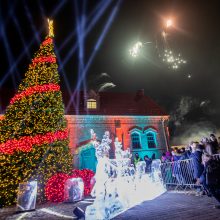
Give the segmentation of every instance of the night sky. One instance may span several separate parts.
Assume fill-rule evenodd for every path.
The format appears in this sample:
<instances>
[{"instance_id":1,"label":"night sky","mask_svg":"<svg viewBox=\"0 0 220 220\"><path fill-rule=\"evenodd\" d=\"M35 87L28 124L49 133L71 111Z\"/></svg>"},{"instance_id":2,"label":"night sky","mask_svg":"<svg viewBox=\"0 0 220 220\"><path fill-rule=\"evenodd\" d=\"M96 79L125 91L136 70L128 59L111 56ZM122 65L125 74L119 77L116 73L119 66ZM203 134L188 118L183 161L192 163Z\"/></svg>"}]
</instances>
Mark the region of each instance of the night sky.
<instances>
[{"instance_id":1,"label":"night sky","mask_svg":"<svg viewBox=\"0 0 220 220\"><path fill-rule=\"evenodd\" d=\"M219 60L220 48L219 32L220 28L220 18L218 1L207 1L195 0L191 1L145 0L125 0L120 3L117 13L99 48L95 51L94 58L88 70L86 80L88 89L98 89L101 83L110 82L117 86L106 91L134 92L139 89L144 89L146 94L151 97L171 114L174 120L171 124L177 128L174 133L178 136L181 132L191 131L195 133L193 126L209 132L215 132L220 126L220 94L219 90L220 80L220 64ZM85 12L85 27L88 28L90 21L102 11L103 7L91 16L92 11L100 4L108 1L82 0L78 1L66 0L59 1L53 0L40 1L34 0L0 0L0 49L1 53L0 70L0 89L7 87L13 89L17 87L23 77L33 55L46 35L47 31L46 17L54 18L55 28L55 38L56 52L60 58L62 90L67 90L64 78L64 74L73 92L77 82L78 54L77 50L68 57L69 52L77 42L76 31L77 21L81 20L83 8ZM94 46L101 35L106 22L119 1L112 0L95 25L88 33L85 38L84 47L85 65L94 51ZM167 29L167 40L170 50L180 54L188 62L176 70L170 69L167 64L163 62L156 48L156 41L161 55L164 45L161 36L166 18L172 18L174 22L173 27ZM145 44L139 57L134 58L130 56L129 50L137 41L153 43ZM71 40L60 49L67 38L72 35ZM107 73L110 77L100 77L102 73ZM78 8L78 18L76 14L76 4ZM67 56L67 62L62 65Z\"/></svg>"}]
</instances>

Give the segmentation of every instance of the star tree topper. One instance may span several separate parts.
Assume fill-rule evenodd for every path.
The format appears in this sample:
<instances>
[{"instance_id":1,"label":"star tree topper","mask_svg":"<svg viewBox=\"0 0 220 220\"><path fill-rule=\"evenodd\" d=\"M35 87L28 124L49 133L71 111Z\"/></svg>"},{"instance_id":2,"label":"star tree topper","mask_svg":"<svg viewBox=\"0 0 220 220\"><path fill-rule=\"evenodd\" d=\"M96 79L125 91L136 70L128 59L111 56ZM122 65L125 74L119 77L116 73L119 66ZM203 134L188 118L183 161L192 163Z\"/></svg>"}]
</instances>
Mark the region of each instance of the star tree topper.
<instances>
[{"instance_id":1,"label":"star tree topper","mask_svg":"<svg viewBox=\"0 0 220 220\"><path fill-rule=\"evenodd\" d=\"M49 37L54 37L54 33L53 20L48 19L48 23L49 33Z\"/></svg>"}]
</instances>

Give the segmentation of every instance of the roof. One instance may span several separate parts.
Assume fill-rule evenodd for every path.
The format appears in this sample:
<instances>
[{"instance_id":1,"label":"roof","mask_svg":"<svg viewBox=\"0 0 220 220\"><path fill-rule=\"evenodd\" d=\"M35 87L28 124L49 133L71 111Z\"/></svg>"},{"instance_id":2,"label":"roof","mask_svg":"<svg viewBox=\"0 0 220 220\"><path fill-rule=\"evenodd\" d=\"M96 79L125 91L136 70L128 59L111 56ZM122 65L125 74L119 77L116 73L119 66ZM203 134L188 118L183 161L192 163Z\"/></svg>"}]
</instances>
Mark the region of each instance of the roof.
<instances>
[{"instance_id":1,"label":"roof","mask_svg":"<svg viewBox=\"0 0 220 220\"><path fill-rule=\"evenodd\" d=\"M82 115L86 114L95 115L128 115L151 116L161 116L168 115L163 108L162 108L157 104L149 97L141 93L137 92L136 94L132 93L109 92L99 92L96 98L99 102L99 107L95 110L91 110L88 112L85 107L85 97L83 92L78 93L79 97L79 110L77 113L73 104L70 106L69 110L67 110L66 114L75 115L75 114ZM64 101L66 105L68 104L67 99L67 95L66 97L64 93ZM92 97L87 96L88 99Z\"/></svg>"},{"instance_id":2,"label":"roof","mask_svg":"<svg viewBox=\"0 0 220 220\"><path fill-rule=\"evenodd\" d=\"M76 111L76 105L71 104L71 106L66 110L66 114L73 115L83 115L87 114L94 115L122 115L127 116L125 115L154 116L163 116L168 115L164 109L157 104L149 97L144 95L143 90L140 90L135 93L110 92L103 92L95 93L93 90L86 94L82 92L75 93L79 96L79 111ZM0 91L1 92L0 101L1 102L0 111L4 112L8 104L9 100L16 92L7 88L1 88ZM99 108L96 110L92 110L88 111L85 107L85 98L94 98L99 100ZM67 107L70 99L68 92L62 91L64 103ZM76 102L76 95L74 98Z\"/></svg>"}]
</instances>

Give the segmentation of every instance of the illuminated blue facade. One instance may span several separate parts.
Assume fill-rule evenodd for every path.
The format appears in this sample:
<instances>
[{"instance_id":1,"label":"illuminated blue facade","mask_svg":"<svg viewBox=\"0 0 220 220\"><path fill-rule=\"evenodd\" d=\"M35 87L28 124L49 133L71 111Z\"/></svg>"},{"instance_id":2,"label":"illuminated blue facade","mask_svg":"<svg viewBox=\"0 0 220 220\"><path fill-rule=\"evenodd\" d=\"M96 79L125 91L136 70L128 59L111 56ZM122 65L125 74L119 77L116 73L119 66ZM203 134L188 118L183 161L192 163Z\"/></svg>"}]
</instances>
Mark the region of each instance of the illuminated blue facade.
<instances>
[{"instance_id":1,"label":"illuminated blue facade","mask_svg":"<svg viewBox=\"0 0 220 220\"><path fill-rule=\"evenodd\" d=\"M168 124L169 117L164 110L159 107L154 101L145 95L143 90L138 90L136 94L124 93L115 93L103 92L97 93L92 90L85 94L80 92L79 96L79 108L74 113L74 105L73 110L67 117L70 134L70 146L74 156L75 167L95 169L96 160L94 157L94 150L90 142L90 129L93 129L97 135L97 139L101 140L105 131L109 131L111 136L112 141L110 153L110 157L114 158L114 139L117 137L122 144L124 149L130 148L130 149L133 154L138 153L142 159L147 154L150 158L154 154L156 158L160 158L163 152L166 152L169 147L169 136L167 124Z\"/></svg>"},{"instance_id":2,"label":"illuminated blue facade","mask_svg":"<svg viewBox=\"0 0 220 220\"><path fill-rule=\"evenodd\" d=\"M142 159L147 154L150 158L154 153L156 158L160 158L163 152L166 152L168 148L168 138L167 127L168 117L156 116L108 116L88 115L84 115L76 116L70 115L67 116L70 130L71 130L70 136L72 144L72 149L74 156L75 166L81 168L89 168L94 170L96 162L95 156L95 151L90 142L90 129L94 129L95 133L100 141L105 131L107 130L111 133L112 142L111 146L112 150L110 153L110 157L114 157L114 140L117 136L122 143L124 148L125 149L129 148L133 154L138 153Z\"/></svg>"}]
</instances>

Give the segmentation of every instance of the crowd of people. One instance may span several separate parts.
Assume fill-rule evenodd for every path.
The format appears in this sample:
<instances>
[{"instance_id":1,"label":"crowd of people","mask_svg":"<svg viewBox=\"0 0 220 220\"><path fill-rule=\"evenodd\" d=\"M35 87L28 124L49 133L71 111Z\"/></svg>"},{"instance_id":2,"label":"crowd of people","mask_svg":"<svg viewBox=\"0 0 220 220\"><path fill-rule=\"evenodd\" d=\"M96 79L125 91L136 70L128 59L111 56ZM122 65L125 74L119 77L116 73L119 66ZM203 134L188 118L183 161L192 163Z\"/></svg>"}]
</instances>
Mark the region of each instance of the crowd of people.
<instances>
[{"instance_id":1,"label":"crowd of people","mask_svg":"<svg viewBox=\"0 0 220 220\"><path fill-rule=\"evenodd\" d=\"M218 154L220 149L220 144L214 134L210 134L209 138L204 136L200 142L194 141L191 142L188 146L180 148L174 148L171 152L167 151L167 152L162 154L161 161L162 162L169 162L187 159L189 159L196 155L194 155L195 151L203 153L210 155Z\"/></svg>"},{"instance_id":2,"label":"crowd of people","mask_svg":"<svg viewBox=\"0 0 220 220\"><path fill-rule=\"evenodd\" d=\"M175 148L170 152L163 153L161 160L162 163L172 162L172 174L176 179L178 183L184 184L188 184L188 182L194 182L195 186L197 186L197 194L204 194L211 195L216 198L219 203L219 205L215 206L216 208L220 208L220 161L220 157L216 155L220 153L220 143L214 134L210 134L210 137L205 137L199 142L193 141L185 148ZM193 172L193 179L189 181L189 174L187 181L184 177L186 172ZM187 164L183 161L187 159L191 159L192 167L187 166Z\"/></svg>"},{"instance_id":3,"label":"crowd of people","mask_svg":"<svg viewBox=\"0 0 220 220\"><path fill-rule=\"evenodd\" d=\"M215 208L220 208L220 136L218 141L215 135L211 133L209 137L203 137L200 142L194 141L190 142L188 146L180 148L175 148L162 154L161 160L162 166L165 165L162 171L162 176L169 173L170 176L176 180L178 184L183 185L191 184L195 185L197 191L197 195L201 195L205 194L209 196L213 196L219 203ZM156 158L154 153L151 158L147 155L142 159L137 152L133 158L133 164L136 165L140 161L145 161L146 165L145 172L150 174L151 170L151 166L152 162Z\"/></svg>"}]
</instances>

